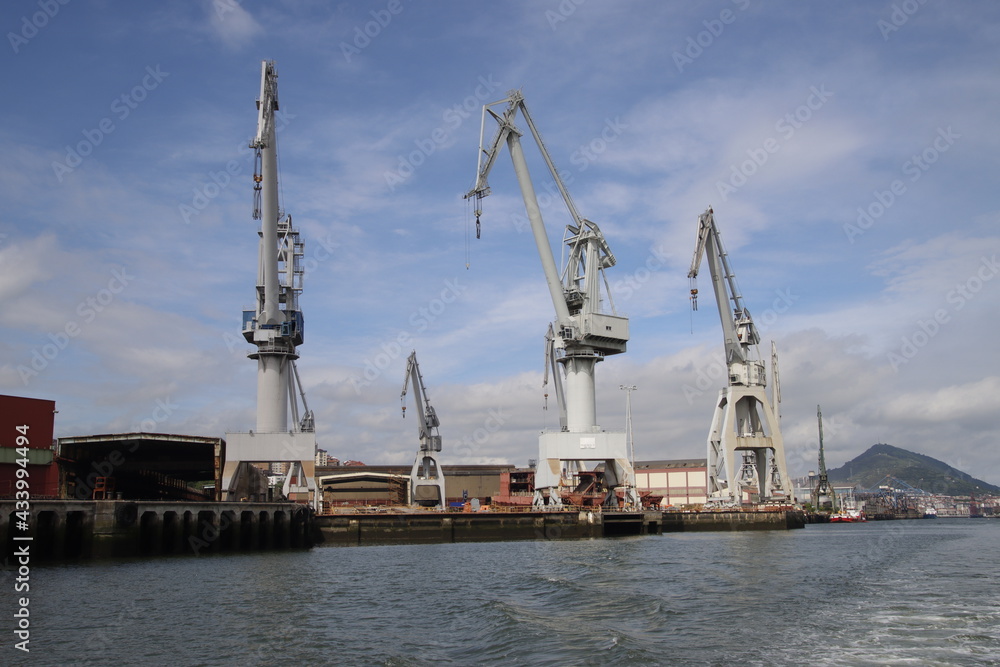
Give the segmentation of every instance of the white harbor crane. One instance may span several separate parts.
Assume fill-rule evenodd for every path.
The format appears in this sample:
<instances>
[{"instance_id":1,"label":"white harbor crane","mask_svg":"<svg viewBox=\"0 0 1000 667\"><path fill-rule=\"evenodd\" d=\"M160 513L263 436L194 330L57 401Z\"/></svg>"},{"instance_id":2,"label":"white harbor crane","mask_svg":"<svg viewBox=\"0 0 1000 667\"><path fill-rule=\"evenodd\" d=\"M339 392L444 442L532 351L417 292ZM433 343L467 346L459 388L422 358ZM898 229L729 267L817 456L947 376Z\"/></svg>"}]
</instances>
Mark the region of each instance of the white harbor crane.
<instances>
[{"instance_id":1,"label":"white harbor crane","mask_svg":"<svg viewBox=\"0 0 1000 667\"><path fill-rule=\"evenodd\" d=\"M318 502L314 477L316 444L313 414L308 408L295 364L298 357L297 346L302 344L304 319L298 303L303 286L304 273L301 261L305 249L289 216L279 209L275 113L278 109L277 74L274 61L262 61L257 133L250 144L255 154L253 219L260 219L259 259L255 309L243 311L242 333L247 341L257 347L248 356L258 363L256 430L245 433L228 433L223 485L227 500L241 500L245 466L251 463L290 463L282 492L288 499ZM302 398L302 413L297 404L296 389ZM289 429L289 407L292 413L293 423Z\"/></svg>"},{"instance_id":2,"label":"white harbor crane","mask_svg":"<svg viewBox=\"0 0 1000 667\"><path fill-rule=\"evenodd\" d=\"M412 386L418 421L419 448L411 471L410 482L410 504L429 507L443 506L446 501L444 474L437 460L436 453L441 451L442 441L438 431L440 422L435 410L430 404L414 350L407 360L407 368L401 395L403 418L406 413L405 399L408 387Z\"/></svg>"},{"instance_id":3,"label":"white harbor crane","mask_svg":"<svg viewBox=\"0 0 1000 667\"><path fill-rule=\"evenodd\" d=\"M542 432L539 441L539 458L535 474L535 505L562 505L562 491L578 488L582 480L595 478L579 475L603 464L604 505L617 505L617 488L625 489L625 503L639 506L633 486L627 486L634 478L623 432L602 430L596 420L594 368L605 356L625 352L629 335L627 318L616 314L603 270L614 266L616 260L598 226L578 212L538 132L520 91L515 89L503 100L484 105L475 185L464 197L475 199L477 234L480 226L481 200L491 193L487 178L505 142L508 147L555 311L555 320L548 333L546 375L551 363L560 413L560 430ZM513 123L520 110L572 218L564 233L566 255L561 273L557 268L521 145L522 133ZM490 143L486 144L486 116L490 116L499 126ZM602 310L605 294L611 313ZM555 368L556 363L562 367L565 383ZM492 109L499 105L507 105L501 114Z\"/></svg>"},{"instance_id":4,"label":"white harbor crane","mask_svg":"<svg viewBox=\"0 0 1000 667\"><path fill-rule=\"evenodd\" d=\"M727 504L742 502L744 489L756 490L761 501L792 501L790 481L787 474L782 435L776 413L780 395L776 383L770 403L765 393L766 379L765 364L761 361L758 348L760 336L740 293L716 224L713 211L710 207L699 217L696 246L689 273L692 307L697 311L697 293L696 280L702 260L706 255L723 330L728 379L728 385L720 391L707 441L709 502ZM772 361L776 379L776 350L772 345ZM742 457L737 471L737 452Z\"/></svg>"}]
</instances>

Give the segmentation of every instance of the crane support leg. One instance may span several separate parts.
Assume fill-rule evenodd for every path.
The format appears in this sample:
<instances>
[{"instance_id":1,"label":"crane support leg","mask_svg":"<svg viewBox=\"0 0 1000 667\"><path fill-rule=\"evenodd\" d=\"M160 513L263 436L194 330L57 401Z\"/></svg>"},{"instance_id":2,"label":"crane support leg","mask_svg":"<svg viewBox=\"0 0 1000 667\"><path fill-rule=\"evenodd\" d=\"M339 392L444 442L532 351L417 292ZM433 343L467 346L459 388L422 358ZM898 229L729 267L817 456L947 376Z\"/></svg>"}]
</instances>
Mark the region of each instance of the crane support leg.
<instances>
[{"instance_id":1,"label":"crane support leg","mask_svg":"<svg viewBox=\"0 0 1000 667\"><path fill-rule=\"evenodd\" d=\"M710 502L726 502L730 500L727 489L727 482L734 479L734 471L726 467L731 463L723 450L722 441L722 426L725 420L725 414L728 398L728 393L724 388L720 392L715 408L707 442L707 494Z\"/></svg>"},{"instance_id":2,"label":"crane support leg","mask_svg":"<svg viewBox=\"0 0 1000 667\"><path fill-rule=\"evenodd\" d=\"M445 490L445 479L437 460L432 452L418 452L410 475L410 504L426 507L443 507L446 501Z\"/></svg>"},{"instance_id":3,"label":"crane support leg","mask_svg":"<svg viewBox=\"0 0 1000 667\"><path fill-rule=\"evenodd\" d=\"M761 501L792 500L792 490L786 468L784 449L780 429L762 386L731 386L721 390L708 440L708 455L709 495L715 502L738 503L742 501L737 471L742 469L742 452L752 452L755 474L751 483L756 483L756 491ZM719 478L725 469L726 484Z\"/></svg>"}]
</instances>

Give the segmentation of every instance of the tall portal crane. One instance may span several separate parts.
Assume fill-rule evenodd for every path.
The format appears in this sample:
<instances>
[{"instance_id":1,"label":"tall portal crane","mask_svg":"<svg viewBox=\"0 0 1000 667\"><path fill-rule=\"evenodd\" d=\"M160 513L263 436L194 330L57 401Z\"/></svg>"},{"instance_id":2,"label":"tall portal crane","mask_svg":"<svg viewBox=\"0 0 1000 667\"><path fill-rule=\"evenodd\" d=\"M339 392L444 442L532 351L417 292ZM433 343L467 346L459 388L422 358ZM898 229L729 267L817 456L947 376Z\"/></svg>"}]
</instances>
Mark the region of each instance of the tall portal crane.
<instances>
[{"instance_id":1,"label":"tall portal crane","mask_svg":"<svg viewBox=\"0 0 1000 667\"><path fill-rule=\"evenodd\" d=\"M715 221L713 211L710 207L699 217L696 247L689 273L692 307L697 310L697 277L702 260L706 255L723 330L725 355L728 372L728 385L720 391L707 442L709 502L740 503L745 489L756 490L761 500L792 500L791 485L787 475L782 435L775 411L780 394L775 390L769 403L765 392L766 380L765 364L760 360L758 347L760 336L740 293ZM737 452L741 453L743 460L738 474L735 461Z\"/></svg>"},{"instance_id":2,"label":"tall portal crane","mask_svg":"<svg viewBox=\"0 0 1000 667\"><path fill-rule=\"evenodd\" d=\"M410 501L412 505L432 506L443 506L446 500L444 475L434 453L441 451L442 441L438 431L441 422L429 401L419 368L415 350L407 360L407 368L401 395L401 401L405 402L408 386L412 386L418 419L419 448L411 471L410 484ZM405 418L406 410L405 403L402 408L402 413Z\"/></svg>"},{"instance_id":3,"label":"tall portal crane","mask_svg":"<svg viewBox=\"0 0 1000 667\"><path fill-rule=\"evenodd\" d=\"M562 418L559 432L542 432L539 441L539 457L535 477L535 505L561 505L563 489L578 489L582 481L580 473L591 473L598 463L604 463L602 491L606 491L603 503L617 505L617 488L625 489L625 503L637 505L633 470L627 455L624 433L604 431L597 425L594 373L596 364L606 356L625 352L628 339L628 319L615 313L604 271L617 262L598 226L579 214L538 132L520 91L515 89L503 100L484 105L475 186L463 197L474 198L477 232L480 224L481 200L491 193L487 178L504 144L509 150L555 312L555 320L548 336L547 354L563 368L566 383L556 382L556 393ZM520 141L522 133L513 123L519 110L522 115L572 218L564 233L566 256L561 273L557 268ZM486 145L486 121L488 115L499 125L490 143ZM604 294L611 309L610 314L603 311ZM507 105L501 114L492 109L499 105Z\"/></svg>"},{"instance_id":4,"label":"tall portal crane","mask_svg":"<svg viewBox=\"0 0 1000 667\"><path fill-rule=\"evenodd\" d=\"M240 467L253 463L290 463L282 491L291 499L310 500L317 491L314 479L316 445L313 413L307 407L295 363L298 358L297 347L303 343L304 318L297 302L303 286L304 272L301 261L305 249L289 215L279 210L275 112L279 109L276 68L273 61L262 61L260 95L257 101L258 118L256 135L249 145L255 154L253 219L260 220L258 272L255 309L243 311L242 333L247 341L257 347L248 356L258 362L256 433L227 433L227 448L223 479L227 499L238 500L246 496L240 489ZM302 395L303 411L300 417L295 389ZM294 420L289 429L289 406Z\"/></svg>"},{"instance_id":5,"label":"tall portal crane","mask_svg":"<svg viewBox=\"0 0 1000 667\"><path fill-rule=\"evenodd\" d=\"M819 472L819 478L816 486L812 491L812 504L815 509L829 509L833 512L837 512L836 503L836 496L828 478L828 474L825 462L822 418L821 407L817 405L818 432L819 434L819 454L818 458Z\"/></svg>"}]
</instances>

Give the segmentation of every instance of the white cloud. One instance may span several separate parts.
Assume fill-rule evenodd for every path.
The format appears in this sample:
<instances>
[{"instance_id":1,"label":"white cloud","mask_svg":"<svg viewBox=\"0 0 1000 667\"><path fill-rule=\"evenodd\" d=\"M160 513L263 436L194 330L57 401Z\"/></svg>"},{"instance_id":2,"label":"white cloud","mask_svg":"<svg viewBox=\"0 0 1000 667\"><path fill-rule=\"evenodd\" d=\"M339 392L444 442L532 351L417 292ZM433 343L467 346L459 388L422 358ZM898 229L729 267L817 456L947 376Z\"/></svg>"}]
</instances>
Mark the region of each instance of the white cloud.
<instances>
[{"instance_id":1,"label":"white cloud","mask_svg":"<svg viewBox=\"0 0 1000 667\"><path fill-rule=\"evenodd\" d=\"M265 30L250 13L242 7L239 0L204 0L212 32L230 49L237 50L249 45L253 39L263 34Z\"/></svg>"}]
</instances>

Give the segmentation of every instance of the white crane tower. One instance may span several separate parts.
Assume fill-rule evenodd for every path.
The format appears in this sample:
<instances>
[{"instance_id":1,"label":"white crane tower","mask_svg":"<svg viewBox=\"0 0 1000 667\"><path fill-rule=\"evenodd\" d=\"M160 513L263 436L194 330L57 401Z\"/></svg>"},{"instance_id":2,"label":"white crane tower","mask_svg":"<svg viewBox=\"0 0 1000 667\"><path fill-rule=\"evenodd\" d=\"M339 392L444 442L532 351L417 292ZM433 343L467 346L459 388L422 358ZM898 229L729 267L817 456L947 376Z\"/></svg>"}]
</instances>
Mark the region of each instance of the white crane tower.
<instances>
[{"instance_id":1,"label":"white crane tower","mask_svg":"<svg viewBox=\"0 0 1000 667\"><path fill-rule=\"evenodd\" d=\"M410 482L410 504L430 507L443 506L446 500L444 475L435 455L441 451L442 441L438 431L441 422L429 401L419 368L415 350L407 360L407 368L401 395L403 417L406 413L405 400L408 387L412 385L418 420L419 448L411 471Z\"/></svg>"},{"instance_id":2,"label":"white crane tower","mask_svg":"<svg viewBox=\"0 0 1000 667\"><path fill-rule=\"evenodd\" d=\"M606 356L625 352L628 338L628 318L615 314L604 270L615 265L615 258L598 226L579 214L538 132L520 91L510 91L505 99L483 106L480 146L475 185L464 197L474 199L478 235L481 200L491 193L487 178L505 142L508 147L555 311L555 322L549 327L546 372L552 367L560 413L560 430L542 432L539 439L539 458L535 475L535 505L561 505L563 489L572 490L582 481L579 474L603 464L604 504L617 505L616 488L624 488L626 504L637 506L633 469L628 457L624 432L603 430L597 425L594 373L596 364ZM566 255L562 273L557 268L520 141L522 132L515 127L514 118L520 110L572 218L564 234ZM489 145L485 144L487 114L499 125ZM610 314L603 312L602 284L611 308ZM554 366L561 365L565 378L565 389L559 372ZM492 107L507 104L502 113L495 112Z\"/></svg>"},{"instance_id":3,"label":"white crane tower","mask_svg":"<svg viewBox=\"0 0 1000 667\"><path fill-rule=\"evenodd\" d=\"M260 97L257 102L258 115L257 134L249 145L255 152L254 218L260 220L259 262L255 309L243 311L243 336L257 348L247 356L258 363L256 430L245 433L228 433L223 485L228 500L239 500L243 466L253 463L290 463L283 489L285 496L291 499L312 501L316 492L314 476L316 448L313 415L307 407L295 364L297 348L303 341L303 316L298 304L304 274L301 261L305 247L292 225L291 216L279 210L275 113L278 109L277 74L273 61L262 61ZM301 417L296 396L297 388L302 398ZM289 407L292 413L293 423L289 429Z\"/></svg>"},{"instance_id":4,"label":"white crane tower","mask_svg":"<svg viewBox=\"0 0 1000 667\"><path fill-rule=\"evenodd\" d=\"M758 350L760 335L740 294L715 222L713 210L709 208L699 218L696 246L690 270L692 308L697 311L696 279L702 259L706 254L723 331L729 385L720 391L707 441L709 502L726 504L741 502L744 489L756 489L761 501L792 500L790 481L787 475L783 441L776 413L778 401L776 353L772 344L772 366L775 376L773 403L769 403L765 392L766 372ZM738 473L736 467L736 452L743 456Z\"/></svg>"}]
</instances>

